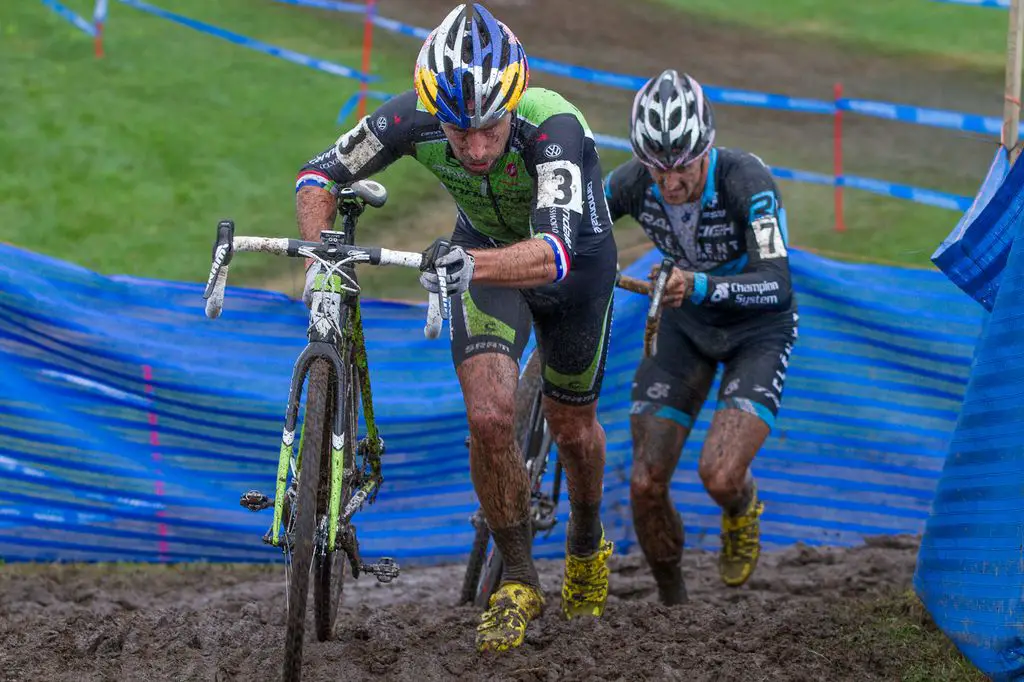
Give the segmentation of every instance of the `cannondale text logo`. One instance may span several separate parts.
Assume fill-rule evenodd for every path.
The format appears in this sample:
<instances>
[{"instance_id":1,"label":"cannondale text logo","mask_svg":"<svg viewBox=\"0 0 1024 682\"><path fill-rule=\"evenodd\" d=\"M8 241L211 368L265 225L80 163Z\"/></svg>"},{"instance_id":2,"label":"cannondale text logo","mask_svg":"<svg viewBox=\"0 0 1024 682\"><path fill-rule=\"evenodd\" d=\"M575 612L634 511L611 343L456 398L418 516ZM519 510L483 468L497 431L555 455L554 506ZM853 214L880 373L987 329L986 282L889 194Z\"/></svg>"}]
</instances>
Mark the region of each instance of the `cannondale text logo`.
<instances>
[{"instance_id":1,"label":"cannondale text logo","mask_svg":"<svg viewBox=\"0 0 1024 682\"><path fill-rule=\"evenodd\" d=\"M549 159L554 159L560 156L563 151L560 145L553 143L547 146L544 150L544 155Z\"/></svg>"}]
</instances>

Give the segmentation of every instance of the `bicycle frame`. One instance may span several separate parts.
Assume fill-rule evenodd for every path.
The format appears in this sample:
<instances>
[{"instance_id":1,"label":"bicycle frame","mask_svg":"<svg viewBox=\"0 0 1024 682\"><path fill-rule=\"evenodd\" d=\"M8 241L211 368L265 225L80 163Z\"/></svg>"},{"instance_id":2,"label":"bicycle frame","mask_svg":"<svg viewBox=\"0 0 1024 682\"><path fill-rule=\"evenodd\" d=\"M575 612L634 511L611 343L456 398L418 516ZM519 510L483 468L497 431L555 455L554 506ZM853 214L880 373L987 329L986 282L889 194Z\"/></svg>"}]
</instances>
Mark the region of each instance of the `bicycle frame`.
<instances>
[{"instance_id":1,"label":"bicycle frame","mask_svg":"<svg viewBox=\"0 0 1024 682\"><path fill-rule=\"evenodd\" d=\"M337 271L351 261L343 258L329 267L326 260L318 258L307 332L308 343L295 362L290 387L278 467L272 531L268 543L279 548L289 470L293 476L301 470L302 433L299 445L299 458L295 457L293 445L301 392L310 366L318 357L328 360L333 367L336 390L330 452L332 473L329 497L327 551L336 551L338 528L349 521L368 499L372 503L383 481L381 459L384 449L375 420L359 298L359 290L354 268ZM347 363L342 356L350 353L356 375L349 381L358 381L367 435L358 448L370 470L368 478L341 510L344 467L345 381ZM356 219L363 209L358 203L340 201L338 207L343 219L343 231L322 231L321 236L324 245L354 246Z\"/></svg>"}]
</instances>

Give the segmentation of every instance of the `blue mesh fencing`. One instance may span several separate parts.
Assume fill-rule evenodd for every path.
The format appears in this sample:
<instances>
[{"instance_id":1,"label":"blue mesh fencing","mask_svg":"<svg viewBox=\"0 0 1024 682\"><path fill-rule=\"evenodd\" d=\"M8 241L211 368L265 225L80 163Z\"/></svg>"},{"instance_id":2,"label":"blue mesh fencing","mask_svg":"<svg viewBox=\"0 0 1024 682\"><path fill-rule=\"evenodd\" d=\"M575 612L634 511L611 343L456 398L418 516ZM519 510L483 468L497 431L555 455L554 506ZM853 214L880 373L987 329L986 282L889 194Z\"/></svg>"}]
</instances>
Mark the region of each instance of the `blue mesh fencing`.
<instances>
[{"instance_id":1,"label":"blue mesh fencing","mask_svg":"<svg viewBox=\"0 0 1024 682\"><path fill-rule=\"evenodd\" d=\"M280 554L260 541L270 514L253 514L238 506L239 494L252 487L272 491L292 363L305 342L305 307L281 294L231 286L221 319L204 317L200 284L102 276L71 264L0 244L0 540L0 557L9 560L274 561ZM794 543L853 545L868 535L922 531L960 404L983 311L938 272L838 262L793 249L790 261L800 306L800 328L777 426L754 466L767 507L762 531L768 548ZM477 504L468 473L465 412L446 341L423 339L424 305L365 299L364 315L377 415L387 444L384 487L377 502L357 516L364 553L424 562L462 559L471 545L470 515ZM628 422L630 383L641 352L646 298L617 290L612 337L599 413L608 435L604 514L608 535L626 552L634 545L629 497L630 444ZM696 477L696 459L708 426L709 408L700 415L673 482L672 495L684 515L690 545L717 547L718 511ZM537 541L538 556L557 556L564 550L565 499L553 534ZM652 251L626 271L641 275L659 258Z\"/></svg>"}]
</instances>

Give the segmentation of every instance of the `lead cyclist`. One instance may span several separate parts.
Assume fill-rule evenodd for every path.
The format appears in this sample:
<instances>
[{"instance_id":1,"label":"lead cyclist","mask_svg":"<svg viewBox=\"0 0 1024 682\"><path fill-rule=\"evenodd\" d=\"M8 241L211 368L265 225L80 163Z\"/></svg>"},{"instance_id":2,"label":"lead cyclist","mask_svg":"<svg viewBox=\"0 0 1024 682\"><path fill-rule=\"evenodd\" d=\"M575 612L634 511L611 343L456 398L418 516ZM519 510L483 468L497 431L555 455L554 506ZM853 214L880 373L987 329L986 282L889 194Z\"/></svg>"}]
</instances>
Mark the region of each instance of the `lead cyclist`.
<instances>
[{"instance_id":1,"label":"lead cyclist","mask_svg":"<svg viewBox=\"0 0 1024 682\"><path fill-rule=\"evenodd\" d=\"M375 174L403 156L412 157L434 174L448 190L459 209L448 255L438 255L438 241L425 251L428 268L446 265L452 304L452 355L466 405L470 437L470 473L482 509L505 564L502 583L490 599L476 632L479 650L505 650L522 644L528 623L540 615L545 602L532 555L529 483L512 429L519 360L534 326L543 366L543 408L567 474L570 508L561 608L567 618L602 615L608 593L608 560L614 545L605 538L600 516L606 437L595 415L608 344L617 255L593 135L579 110L554 91L527 87L529 74L525 51L513 33L478 3L457 6L424 41L415 66L414 88L389 100L302 168L296 183L298 228L304 239L314 240L334 223L337 188ZM438 292L438 276L427 270L420 279L427 291ZM308 267L304 297L308 301L316 270Z\"/></svg>"},{"instance_id":2,"label":"lead cyclist","mask_svg":"<svg viewBox=\"0 0 1024 682\"><path fill-rule=\"evenodd\" d=\"M770 171L757 156L740 150L716 147L713 111L698 82L669 68L645 84L635 95L631 116L631 142L634 158L610 172L604 185L613 220L632 214L658 249L677 263L664 295L655 353L638 366L632 388L631 427L633 439L631 502L636 534L656 581L661 602L671 605L687 600L681 565L685 530L668 492L684 443L707 396L719 364L725 364L716 408L699 460L698 471L708 495L722 508L719 571L725 585L741 586L756 568L760 550L760 518L763 508L749 467L769 434L779 410L790 355L797 336L797 304L792 291L786 244L788 238L785 209Z\"/></svg>"}]
</instances>

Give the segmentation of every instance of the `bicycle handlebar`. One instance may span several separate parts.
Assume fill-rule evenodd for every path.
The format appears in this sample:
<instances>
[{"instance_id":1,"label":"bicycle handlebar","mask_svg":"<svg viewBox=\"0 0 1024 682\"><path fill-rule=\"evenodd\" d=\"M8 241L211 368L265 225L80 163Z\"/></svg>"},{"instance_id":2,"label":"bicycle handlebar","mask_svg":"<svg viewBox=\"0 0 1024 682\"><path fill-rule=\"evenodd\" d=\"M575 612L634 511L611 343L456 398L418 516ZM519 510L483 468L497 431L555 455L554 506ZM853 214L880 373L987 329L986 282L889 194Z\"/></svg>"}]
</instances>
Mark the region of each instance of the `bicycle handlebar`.
<instances>
[{"instance_id":1,"label":"bicycle handlebar","mask_svg":"<svg viewBox=\"0 0 1024 682\"><path fill-rule=\"evenodd\" d=\"M303 257L308 252L333 261L350 260L355 263L364 263L372 265L393 265L421 269L424 258L423 253L321 242L305 241L297 239L248 236L234 236L234 223L228 219L218 223L218 236L214 247L211 271L203 297L206 301L206 316L212 319L219 317L222 310L230 263L235 252L258 252L291 257ZM443 314L448 309L446 298L446 274L443 268L438 268L441 290L441 295L431 293L428 307L427 322L424 331L426 338L435 339L440 335Z\"/></svg>"},{"instance_id":2,"label":"bicycle handlebar","mask_svg":"<svg viewBox=\"0 0 1024 682\"><path fill-rule=\"evenodd\" d=\"M643 295L650 295L653 287L650 282L632 277L627 275L620 275L616 283L616 286L631 292Z\"/></svg>"},{"instance_id":3,"label":"bicycle handlebar","mask_svg":"<svg viewBox=\"0 0 1024 682\"><path fill-rule=\"evenodd\" d=\"M648 319L656 316L661 303L661 299L674 266L673 260L664 257L659 266L658 274L653 283L648 281L621 274L617 275L616 286L631 292L652 297L648 313Z\"/></svg>"}]
</instances>

